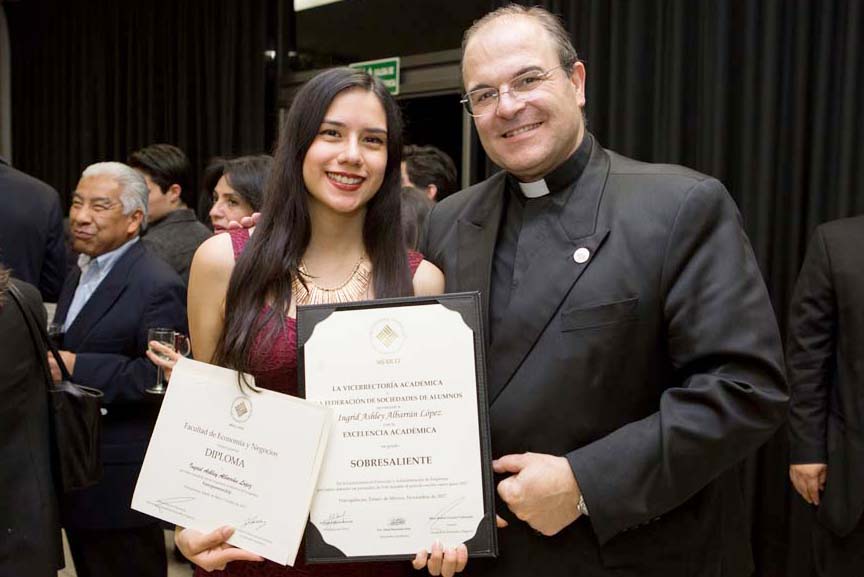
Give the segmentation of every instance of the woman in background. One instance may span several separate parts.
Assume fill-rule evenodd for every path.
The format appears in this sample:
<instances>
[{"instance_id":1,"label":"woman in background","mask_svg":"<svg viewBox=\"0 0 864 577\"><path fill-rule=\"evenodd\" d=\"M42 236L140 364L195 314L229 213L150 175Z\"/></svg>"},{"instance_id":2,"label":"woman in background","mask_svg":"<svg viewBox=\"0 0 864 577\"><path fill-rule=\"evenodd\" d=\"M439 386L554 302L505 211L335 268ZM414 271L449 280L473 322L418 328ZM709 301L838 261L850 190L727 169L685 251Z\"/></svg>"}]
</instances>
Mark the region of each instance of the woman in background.
<instances>
[{"instance_id":1,"label":"woman in background","mask_svg":"<svg viewBox=\"0 0 864 577\"><path fill-rule=\"evenodd\" d=\"M241 156L233 159L216 158L205 169L203 177L204 189L210 198L212 206L209 212L212 228L216 234L227 231L229 222L238 222L243 218L261 210L265 185L273 165L273 158L268 155ZM162 366L165 380L170 379L172 369L178 356L172 349L156 341L150 341L147 356L154 364Z\"/></svg>"},{"instance_id":2,"label":"woman in background","mask_svg":"<svg viewBox=\"0 0 864 577\"><path fill-rule=\"evenodd\" d=\"M205 170L203 179L205 190L211 200L212 204L209 215L214 233L227 231L229 221L239 222L243 216L251 216L253 212L259 212L263 203L265 185L273 165L273 158L268 155L256 155L254 156L244 156L233 159L215 159Z\"/></svg>"}]
</instances>

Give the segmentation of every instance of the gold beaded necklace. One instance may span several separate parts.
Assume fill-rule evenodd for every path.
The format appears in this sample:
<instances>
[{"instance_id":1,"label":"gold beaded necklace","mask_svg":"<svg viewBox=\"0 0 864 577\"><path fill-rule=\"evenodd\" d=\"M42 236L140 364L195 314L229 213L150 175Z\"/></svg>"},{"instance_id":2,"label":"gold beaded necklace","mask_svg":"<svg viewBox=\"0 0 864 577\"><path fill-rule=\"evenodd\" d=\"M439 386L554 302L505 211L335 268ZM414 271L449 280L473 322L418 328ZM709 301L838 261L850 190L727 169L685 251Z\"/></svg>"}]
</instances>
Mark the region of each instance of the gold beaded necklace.
<instances>
[{"instance_id":1,"label":"gold beaded necklace","mask_svg":"<svg viewBox=\"0 0 864 577\"><path fill-rule=\"evenodd\" d=\"M332 288L319 287L313 280L306 269L305 263L301 262L298 268L300 274L303 278L303 283L298 276L292 280L292 290L296 304L300 305L315 304L329 304L351 302L362 300L367 296L371 277L371 264L362 254L348 278L339 286Z\"/></svg>"}]
</instances>

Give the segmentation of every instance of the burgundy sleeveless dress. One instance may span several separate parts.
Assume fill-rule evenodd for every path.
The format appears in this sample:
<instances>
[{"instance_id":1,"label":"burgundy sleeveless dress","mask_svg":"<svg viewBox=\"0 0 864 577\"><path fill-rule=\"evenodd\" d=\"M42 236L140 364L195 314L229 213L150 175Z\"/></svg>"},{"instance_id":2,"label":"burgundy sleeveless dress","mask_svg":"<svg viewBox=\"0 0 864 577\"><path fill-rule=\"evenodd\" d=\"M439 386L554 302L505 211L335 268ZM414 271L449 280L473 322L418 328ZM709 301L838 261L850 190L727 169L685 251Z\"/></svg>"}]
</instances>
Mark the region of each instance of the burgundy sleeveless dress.
<instances>
[{"instance_id":1,"label":"burgundy sleeveless dress","mask_svg":"<svg viewBox=\"0 0 864 577\"><path fill-rule=\"evenodd\" d=\"M263 562L250 562L238 561L229 563L225 570L208 573L200 568L196 568L195 577L221 576L230 577L407 577L416 575L409 561L381 563L351 563L316 565L305 565L304 552L302 545L293 567L286 567L267 560ZM262 338L257 339L252 352L252 372L257 386L296 396L298 391L297 374L297 340L295 319L287 316L285 329L266 341ZM236 259L243 250L250 237L247 229L229 231ZM409 250L408 255L412 276L423 259L423 255Z\"/></svg>"}]
</instances>

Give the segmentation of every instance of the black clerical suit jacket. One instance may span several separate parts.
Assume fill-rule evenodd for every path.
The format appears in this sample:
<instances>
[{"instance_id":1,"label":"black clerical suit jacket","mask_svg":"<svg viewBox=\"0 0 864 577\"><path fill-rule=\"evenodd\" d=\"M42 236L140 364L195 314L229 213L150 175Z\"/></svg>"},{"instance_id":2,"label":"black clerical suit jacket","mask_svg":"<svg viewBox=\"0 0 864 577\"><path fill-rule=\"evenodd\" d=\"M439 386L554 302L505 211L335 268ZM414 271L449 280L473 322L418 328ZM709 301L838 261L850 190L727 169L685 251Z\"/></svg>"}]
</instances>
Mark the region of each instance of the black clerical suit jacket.
<instances>
[{"instance_id":1,"label":"black clerical suit jacket","mask_svg":"<svg viewBox=\"0 0 864 577\"><path fill-rule=\"evenodd\" d=\"M531 451L567 457L591 512L552 537L544 537L516 519L499 499L497 509L511 524L499 531L500 557L495 561L470 560L467 574L506 576L679 575L683 576L750 575L749 537L736 465L769 438L784 418L787 402L780 339L768 295L734 203L720 182L682 167L639 163L606 150L594 141L584 173L556 202L545 196L546 210L523 217L519 249L530 257L518 260L509 306L488 349L488 373L493 456ZM423 253L445 272L447 292L479 290L487 302L506 174L500 173L439 203L431 212Z\"/></svg>"},{"instance_id":2,"label":"black clerical suit jacket","mask_svg":"<svg viewBox=\"0 0 864 577\"><path fill-rule=\"evenodd\" d=\"M67 527L98 529L140 526L155 522L151 518L131 510L131 497L159 409L161 397L147 393L145 389L156 384L157 368L145 355L149 328L165 327L186 333L185 287L180 278L161 258L152 253L139 241L131 246L117 261L76 317L63 337L63 348L77 354L72 381L99 389L104 393L103 402L104 409L102 439L103 480L96 486L64 495L61 506L63 524ZM67 278L55 314L57 322L64 323L80 277L78 268Z\"/></svg>"},{"instance_id":3,"label":"black clerical suit jacket","mask_svg":"<svg viewBox=\"0 0 864 577\"><path fill-rule=\"evenodd\" d=\"M816 518L826 527L841 536L847 535L858 523L864 510L864 252L864 215L823 224L813 234L791 301L787 340L787 362L792 399L790 407L790 446L792 463L828 463L827 481Z\"/></svg>"}]
</instances>

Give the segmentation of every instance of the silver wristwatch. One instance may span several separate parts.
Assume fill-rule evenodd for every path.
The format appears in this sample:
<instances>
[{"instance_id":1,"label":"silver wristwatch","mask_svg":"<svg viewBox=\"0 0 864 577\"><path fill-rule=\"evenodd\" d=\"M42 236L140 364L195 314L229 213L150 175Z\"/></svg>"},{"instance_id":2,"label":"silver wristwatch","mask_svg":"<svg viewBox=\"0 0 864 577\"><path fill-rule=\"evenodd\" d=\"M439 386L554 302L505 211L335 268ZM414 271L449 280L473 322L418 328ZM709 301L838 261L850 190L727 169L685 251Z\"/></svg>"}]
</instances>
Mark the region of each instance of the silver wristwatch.
<instances>
[{"instance_id":1,"label":"silver wristwatch","mask_svg":"<svg viewBox=\"0 0 864 577\"><path fill-rule=\"evenodd\" d=\"M582 515L589 516L589 512L583 495L580 494L580 497L577 506L578 510Z\"/></svg>"}]
</instances>

